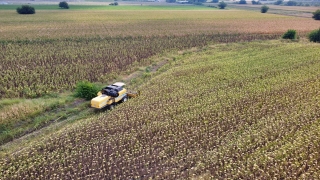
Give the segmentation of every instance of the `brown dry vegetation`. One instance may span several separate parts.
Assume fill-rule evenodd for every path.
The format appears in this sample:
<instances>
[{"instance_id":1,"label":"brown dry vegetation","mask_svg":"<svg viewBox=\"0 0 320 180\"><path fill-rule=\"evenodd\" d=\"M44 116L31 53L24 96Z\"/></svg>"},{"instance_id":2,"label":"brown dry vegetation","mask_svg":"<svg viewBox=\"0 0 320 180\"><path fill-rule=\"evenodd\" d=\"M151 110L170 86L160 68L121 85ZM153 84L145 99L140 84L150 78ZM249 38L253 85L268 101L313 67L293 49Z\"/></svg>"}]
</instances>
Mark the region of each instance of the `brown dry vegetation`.
<instances>
[{"instance_id":1,"label":"brown dry vegetation","mask_svg":"<svg viewBox=\"0 0 320 180\"><path fill-rule=\"evenodd\" d=\"M85 79L104 82L121 74L133 71L139 66L153 63L147 58L167 51L180 50L180 54L170 59L160 59L168 64L142 78L143 82L139 88L142 92L142 96L120 105L115 110L101 113L73 124L68 124L62 129L27 145L7 152L6 157L0 158L0 179L186 179L203 177L210 179L319 179L319 156L320 102L319 45L314 43L269 41L264 42L244 43L247 41L277 39L288 29L296 29L302 38L310 31L319 27L319 22L304 18L298 18L244 11L228 11L207 10L197 11L68 11L57 13L41 11L34 16L18 16L8 13L0 22L0 30L4 37L1 42L0 63L0 92L2 97L22 96L35 97L43 94L72 88L77 81ZM0 116L12 118L24 116L18 113L3 112ZM41 103L31 104L31 108L42 111ZM183 51L184 48L203 47L194 52ZM26 105L17 106L17 110L26 110ZM6 105L8 109L13 110L14 105ZM236 44L229 44L233 42L243 42Z\"/></svg>"},{"instance_id":2,"label":"brown dry vegetation","mask_svg":"<svg viewBox=\"0 0 320 180\"><path fill-rule=\"evenodd\" d=\"M16 12L0 12L4 18L0 22L0 29L3 40L17 39L54 38L78 37L105 36L111 37L120 36L153 36L199 34L232 33L282 33L288 29L296 29L299 33L304 34L319 27L320 23L311 19L298 18L244 11L223 11L213 10L191 11L95 11L91 13L87 11L70 11L66 12L56 11L42 11L31 17L27 16L17 17Z\"/></svg>"},{"instance_id":3,"label":"brown dry vegetation","mask_svg":"<svg viewBox=\"0 0 320 180\"><path fill-rule=\"evenodd\" d=\"M77 81L84 80L105 82L113 79L123 72L132 72L136 67L151 63L144 60L149 57L169 50L199 47L215 42L228 42L270 39L276 39L288 29L296 29L301 37L310 31L320 26L319 22L307 19L297 18L243 11L227 11L209 10L193 11L189 10L183 11L179 10L137 11L60 11L53 10L49 11L43 10L32 16L18 16L15 12L4 11L0 12L4 17L0 22L0 28L2 39L0 46L0 56L2 60L0 64L0 97L38 97L44 94L72 89Z\"/></svg>"},{"instance_id":4,"label":"brown dry vegetation","mask_svg":"<svg viewBox=\"0 0 320 180\"><path fill-rule=\"evenodd\" d=\"M107 113L102 113L97 116L67 127L53 136L36 142L31 146L0 161L0 175L6 179L78 179L185 179L203 177L215 179L317 179L319 175L319 147L320 93L319 71L320 66L319 55L319 44L309 44L268 41L263 43L230 44L208 47L203 52L182 54L165 66L141 87L143 93L141 97L132 100Z\"/></svg>"}]
</instances>

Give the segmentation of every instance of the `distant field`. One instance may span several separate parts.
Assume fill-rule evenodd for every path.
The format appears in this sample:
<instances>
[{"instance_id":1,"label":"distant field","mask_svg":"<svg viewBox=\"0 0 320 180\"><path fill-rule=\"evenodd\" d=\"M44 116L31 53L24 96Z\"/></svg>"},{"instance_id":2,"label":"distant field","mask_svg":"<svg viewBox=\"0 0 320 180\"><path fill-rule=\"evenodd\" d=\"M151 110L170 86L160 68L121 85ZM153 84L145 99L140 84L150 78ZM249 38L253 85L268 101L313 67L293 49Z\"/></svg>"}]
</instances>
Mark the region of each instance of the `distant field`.
<instances>
[{"instance_id":1,"label":"distant field","mask_svg":"<svg viewBox=\"0 0 320 180\"><path fill-rule=\"evenodd\" d=\"M269 8L268 12L266 13L275 14L279 14L283 15L299 17L312 18L313 14L311 13L314 12L320 7L311 6L307 7L303 6L295 6L271 5L267 4L267 5ZM262 5L254 5L248 4L244 5L236 4L229 4L228 8L229 7L239 9L247 10L251 10L260 12L261 8Z\"/></svg>"},{"instance_id":2,"label":"distant field","mask_svg":"<svg viewBox=\"0 0 320 180\"><path fill-rule=\"evenodd\" d=\"M95 6L77 6L82 10L71 10L58 9L54 6L41 6L44 9L37 11L35 15L27 15L25 16L17 14L14 9L0 12L0 24L1 40L28 39L42 38L49 39L71 37L112 36L145 36L198 34L233 33L258 33L267 34L282 33L289 29L296 29L299 33L303 35L320 26L320 22L312 19L300 18L246 11L228 10L218 10L214 8L191 6L176 6L164 7L150 6L146 7L134 6L113 7L107 6L103 7ZM96 11L95 8L102 8ZM45 8L51 9L53 10L45 10Z\"/></svg>"},{"instance_id":3,"label":"distant field","mask_svg":"<svg viewBox=\"0 0 320 180\"><path fill-rule=\"evenodd\" d=\"M318 9L320 8L320 7L310 6L307 7L303 6L284 6L272 5L268 5L270 8L275 9L288 10L297 11L310 12L314 12Z\"/></svg>"},{"instance_id":4,"label":"distant field","mask_svg":"<svg viewBox=\"0 0 320 180\"><path fill-rule=\"evenodd\" d=\"M275 39L289 29L295 29L302 38L310 31L319 27L320 23L311 19L299 18L237 10L221 10L206 8L194 10L169 10L164 7L156 7L160 10L60 10L40 10L34 15L19 15L14 11L6 10L0 11L0 28L1 34L0 45L2 61L0 63L0 97L38 97L48 93L60 92L73 89L76 83L81 80L88 80L92 82L104 82L117 78L119 74L132 72L140 66L148 64L146 58L168 51L194 47L200 47L212 43Z\"/></svg>"},{"instance_id":5,"label":"distant field","mask_svg":"<svg viewBox=\"0 0 320 180\"><path fill-rule=\"evenodd\" d=\"M131 72L139 66L148 64L144 59L170 50L204 46L210 43L261 40L278 38L289 29L295 29L302 38L311 31L320 27L320 22L312 19L300 18L238 10L222 10L201 6L95 6L74 5L70 10L58 9L57 5L35 5L36 15L20 15L16 13L14 5L3 5L0 14L0 56L2 60L0 64L0 98L25 97L38 97L49 93L60 92L74 88L76 82L84 80L105 82L116 78L118 74Z\"/></svg>"},{"instance_id":6,"label":"distant field","mask_svg":"<svg viewBox=\"0 0 320 180\"><path fill-rule=\"evenodd\" d=\"M307 6L288 6L280 5L282 6L278 5L266 4L270 9L268 10L272 9L287 10L295 11L310 12L314 12L318 9L320 8L320 7L311 6L305 7ZM260 9L262 5L253 5L249 4L243 5L237 4L239 5L233 4L231 4L233 8L234 7L239 7L239 8L241 7L256 8Z\"/></svg>"},{"instance_id":7,"label":"distant field","mask_svg":"<svg viewBox=\"0 0 320 180\"><path fill-rule=\"evenodd\" d=\"M289 29L295 29L302 38L309 32L320 27L320 22L312 19L298 18L238 10L220 10L212 8L195 6L117 6L75 6L75 10L58 9L57 6L47 5L34 6L38 9L35 15L20 15L15 12L14 6L1 6L2 7L11 7L12 10L0 10L0 30L1 34L0 45L0 56L2 60L0 64L0 98L23 97L38 97L48 93L60 92L74 88L76 82L84 80L105 82L116 78L118 74L131 72L139 66L148 64L144 59L169 50L204 46L209 43L222 42L230 42L272 39L278 38Z\"/></svg>"},{"instance_id":8,"label":"distant field","mask_svg":"<svg viewBox=\"0 0 320 180\"><path fill-rule=\"evenodd\" d=\"M57 132L49 137L35 142L29 146L0 160L0 178L9 179L70 179L198 179L319 179L320 132L320 75L319 44L291 42L266 41L262 42L213 45L204 49L197 49L197 52L183 51L168 61L168 63L157 72L149 75L149 79L141 86L142 96L120 105L113 111L102 113Z\"/></svg>"},{"instance_id":9,"label":"distant field","mask_svg":"<svg viewBox=\"0 0 320 180\"><path fill-rule=\"evenodd\" d=\"M39 10L55 10L59 9L62 11L83 10L202 10L206 9L211 10L213 9L205 6L175 6L177 5L171 6L166 5L168 6L161 5L155 6L147 4L141 5L138 4L134 6L132 5L126 5L122 6L120 1L118 6L111 6L107 4L101 5L84 5L72 4L72 1L69 5L70 9L66 10L64 9L60 9L58 5L58 1L56 5L49 5L45 4L41 5L37 4L28 4L33 7L34 7L36 11ZM0 10L16 10L16 8L22 6L17 4L13 5L9 4L11 5L0 5Z\"/></svg>"}]
</instances>

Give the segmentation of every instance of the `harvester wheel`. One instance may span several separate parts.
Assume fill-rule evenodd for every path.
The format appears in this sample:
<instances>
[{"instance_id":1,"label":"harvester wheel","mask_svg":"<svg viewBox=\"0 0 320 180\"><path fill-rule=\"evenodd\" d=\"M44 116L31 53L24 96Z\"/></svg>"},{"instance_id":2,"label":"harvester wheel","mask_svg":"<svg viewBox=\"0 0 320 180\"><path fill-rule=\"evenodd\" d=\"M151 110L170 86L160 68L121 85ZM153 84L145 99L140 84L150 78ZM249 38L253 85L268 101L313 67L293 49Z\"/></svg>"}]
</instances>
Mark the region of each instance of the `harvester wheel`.
<instances>
[{"instance_id":1,"label":"harvester wheel","mask_svg":"<svg viewBox=\"0 0 320 180\"><path fill-rule=\"evenodd\" d=\"M113 110L115 106L113 105L115 104L111 104L109 107L109 110Z\"/></svg>"},{"instance_id":2,"label":"harvester wheel","mask_svg":"<svg viewBox=\"0 0 320 180\"><path fill-rule=\"evenodd\" d=\"M122 102L126 102L128 99L126 95L122 100Z\"/></svg>"}]
</instances>

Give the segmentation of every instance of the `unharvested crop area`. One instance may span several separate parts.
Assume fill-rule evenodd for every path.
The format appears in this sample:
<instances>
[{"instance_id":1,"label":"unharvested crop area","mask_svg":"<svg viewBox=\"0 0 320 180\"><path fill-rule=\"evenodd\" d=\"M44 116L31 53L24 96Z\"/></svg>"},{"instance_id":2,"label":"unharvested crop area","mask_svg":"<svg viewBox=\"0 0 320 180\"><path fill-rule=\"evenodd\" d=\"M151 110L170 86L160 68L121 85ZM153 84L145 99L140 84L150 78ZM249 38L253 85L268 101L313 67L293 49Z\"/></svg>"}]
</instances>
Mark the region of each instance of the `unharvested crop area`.
<instances>
[{"instance_id":1,"label":"unharvested crop area","mask_svg":"<svg viewBox=\"0 0 320 180\"><path fill-rule=\"evenodd\" d=\"M296 29L298 32L303 34L311 30L319 27L319 22L312 19L299 18L245 11L237 10L217 10L212 8L189 10L161 10L103 10L72 10L68 11L54 10L40 10L35 15L29 16L22 16L13 11L1 11L0 14L2 18L0 22L1 32L1 40L12 39L21 39L50 38L48 39L75 37L109 36L114 37L120 36L124 37L129 36L177 35L194 34L231 33L282 33L289 28Z\"/></svg>"},{"instance_id":2,"label":"unharvested crop area","mask_svg":"<svg viewBox=\"0 0 320 180\"><path fill-rule=\"evenodd\" d=\"M77 81L84 80L105 82L115 78L120 74L132 72L139 66L150 64L146 58L168 51L203 46L209 43L226 42L232 42L273 39L279 38L287 29L295 29L303 37L310 31L319 27L319 22L308 19L287 17L278 15L264 14L253 12L230 10L223 11L207 8L199 8L183 10L149 10L142 6L132 10L118 10L114 9L98 10L53 10L39 6L40 10L34 15L21 16L12 10L4 10L0 12L1 19L0 24L1 39L0 44L0 98L25 97L37 97L56 92L73 89Z\"/></svg>"},{"instance_id":3,"label":"unharvested crop area","mask_svg":"<svg viewBox=\"0 0 320 180\"><path fill-rule=\"evenodd\" d=\"M124 104L110 112L101 114L65 128L54 135L36 142L31 146L0 160L0 177L7 179L147 179L185 179L189 178L254 179L297 179L319 179L320 127L320 74L319 45L310 43L292 43L275 41L212 45L195 52L185 52L177 56L153 75L149 81L142 85L143 95Z\"/></svg>"},{"instance_id":4,"label":"unharvested crop area","mask_svg":"<svg viewBox=\"0 0 320 180\"><path fill-rule=\"evenodd\" d=\"M172 36L165 36L159 37L155 36L147 37L101 38L78 38L62 40L55 40L49 41L43 40L27 41L2 44L2 60L0 64L0 97L10 98L13 97L37 97L56 92L73 89L76 83L81 80L88 80L94 82L105 82L108 80L116 78L119 74L134 71L138 66L142 66L151 63L144 59L168 50L188 48L199 46L204 46L210 41L222 42L247 41L259 39L273 39L279 36L272 34L265 35L251 34L246 35L234 34L228 35L194 35Z\"/></svg>"},{"instance_id":5,"label":"unharvested crop area","mask_svg":"<svg viewBox=\"0 0 320 180\"><path fill-rule=\"evenodd\" d=\"M89 7L79 6L69 10L58 10L48 6L39 6L35 15L20 16L8 7L0 10L0 98L9 98L0 100L0 124L1 144L24 134L70 116L74 121L55 126L44 133L38 132L29 136L42 136L14 142L17 146L0 145L0 179L188 179L192 178L219 179L320 179L320 113L320 73L319 44L305 42L305 34L320 27L319 22L312 19L291 17L236 10L221 10L188 6L187 9L162 9L151 7L103 7ZM64 90L72 90L78 81L83 80L105 84L110 80L119 79L119 75L127 75L151 64L156 64L155 59L163 63L157 71L144 71L142 76L131 81L136 90L141 90L142 95L118 106L115 110L92 112L83 100L76 99ZM295 29L302 38L298 41L276 41L287 29ZM25 99L19 97L36 98Z\"/></svg>"}]
</instances>

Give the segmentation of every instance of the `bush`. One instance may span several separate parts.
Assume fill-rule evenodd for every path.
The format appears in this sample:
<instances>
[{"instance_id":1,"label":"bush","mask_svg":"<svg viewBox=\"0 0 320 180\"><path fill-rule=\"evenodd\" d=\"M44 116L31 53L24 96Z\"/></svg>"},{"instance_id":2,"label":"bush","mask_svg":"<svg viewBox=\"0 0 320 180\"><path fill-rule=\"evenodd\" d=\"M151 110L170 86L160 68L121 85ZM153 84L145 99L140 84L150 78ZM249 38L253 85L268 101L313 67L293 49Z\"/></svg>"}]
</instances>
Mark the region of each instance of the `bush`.
<instances>
[{"instance_id":1,"label":"bush","mask_svg":"<svg viewBox=\"0 0 320 180\"><path fill-rule=\"evenodd\" d=\"M266 13L268 11L269 7L265 5L264 4L261 8L261 13Z\"/></svg>"},{"instance_id":2,"label":"bush","mask_svg":"<svg viewBox=\"0 0 320 180\"><path fill-rule=\"evenodd\" d=\"M83 98L87 100L89 100L95 97L96 97L97 93L99 92L100 88L99 88L95 85L87 81L82 81L77 83L75 92L74 96L79 98Z\"/></svg>"},{"instance_id":3,"label":"bush","mask_svg":"<svg viewBox=\"0 0 320 180\"><path fill-rule=\"evenodd\" d=\"M218 0L213 0L210 2L214 3L218 3L220 1Z\"/></svg>"},{"instance_id":4,"label":"bush","mask_svg":"<svg viewBox=\"0 0 320 180\"><path fill-rule=\"evenodd\" d=\"M108 5L112 5L117 6L118 4L118 2L113 2L115 3L111 3Z\"/></svg>"},{"instance_id":5,"label":"bush","mask_svg":"<svg viewBox=\"0 0 320 180\"><path fill-rule=\"evenodd\" d=\"M283 0L278 0L273 4L275 5L279 5L283 3Z\"/></svg>"},{"instance_id":6,"label":"bush","mask_svg":"<svg viewBox=\"0 0 320 180\"><path fill-rule=\"evenodd\" d=\"M320 20L320 9L316 10L318 11L313 12L313 14L312 18L316 20Z\"/></svg>"},{"instance_id":7,"label":"bush","mask_svg":"<svg viewBox=\"0 0 320 180\"><path fill-rule=\"evenodd\" d=\"M297 37L296 30L290 29L284 34L283 34L282 38L285 39L296 39Z\"/></svg>"},{"instance_id":8,"label":"bush","mask_svg":"<svg viewBox=\"0 0 320 180\"><path fill-rule=\"evenodd\" d=\"M28 5L22 5L22 7L19 7L15 10L17 10L17 13L22 14L35 14L35 9L32 7Z\"/></svg>"},{"instance_id":9,"label":"bush","mask_svg":"<svg viewBox=\"0 0 320 180\"><path fill-rule=\"evenodd\" d=\"M246 0L240 0L239 3L240 4L247 4Z\"/></svg>"},{"instance_id":10,"label":"bush","mask_svg":"<svg viewBox=\"0 0 320 180\"><path fill-rule=\"evenodd\" d=\"M220 9L226 9L224 8L228 5L223 1L219 3L218 6Z\"/></svg>"},{"instance_id":11,"label":"bush","mask_svg":"<svg viewBox=\"0 0 320 180\"><path fill-rule=\"evenodd\" d=\"M320 43L320 27L319 29L311 31L308 35L308 39L312 42L315 42Z\"/></svg>"},{"instance_id":12,"label":"bush","mask_svg":"<svg viewBox=\"0 0 320 180\"><path fill-rule=\"evenodd\" d=\"M69 6L67 2L65 1L61 2L60 1L59 6L60 8L69 9Z\"/></svg>"},{"instance_id":13,"label":"bush","mask_svg":"<svg viewBox=\"0 0 320 180\"><path fill-rule=\"evenodd\" d=\"M289 1L285 4L288 6L296 6L297 4L297 2L295 1Z\"/></svg>"}]
</instances>

